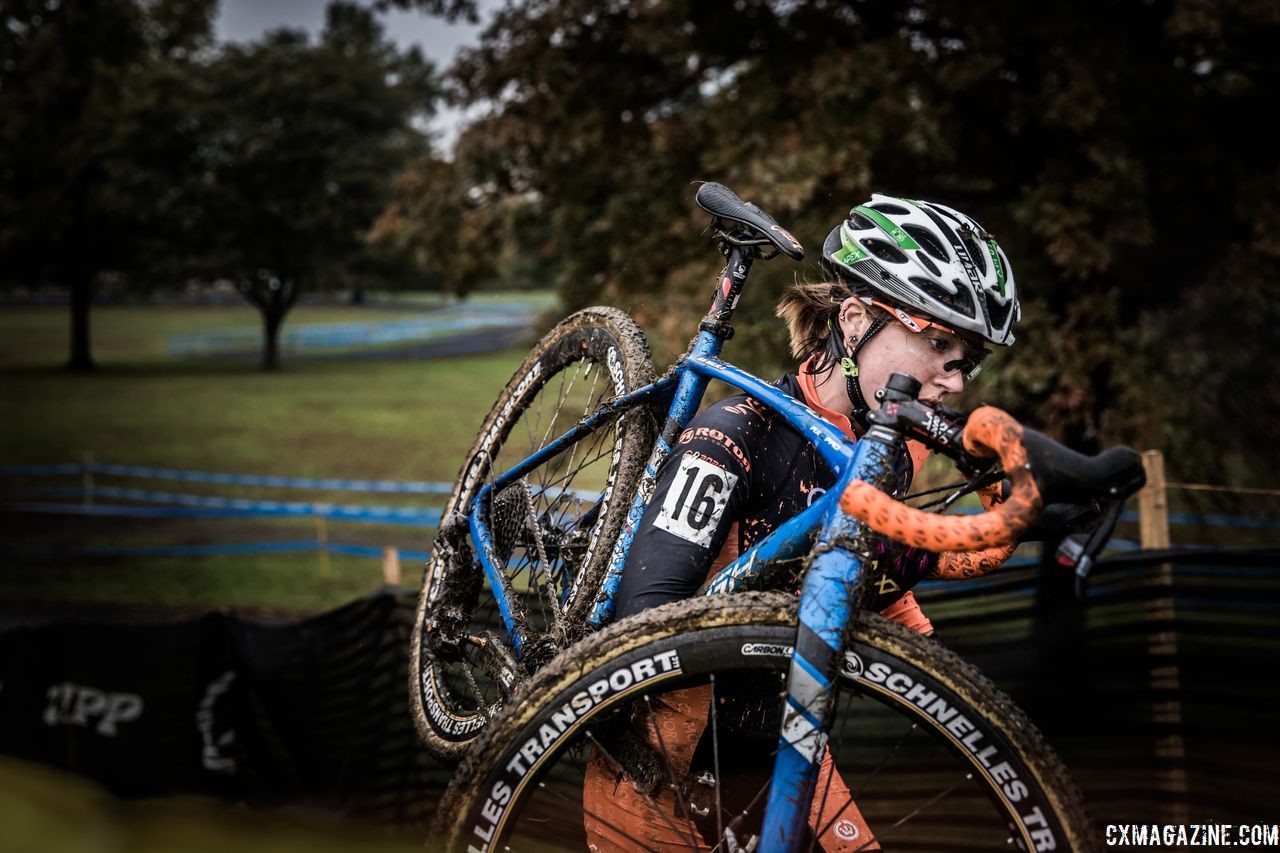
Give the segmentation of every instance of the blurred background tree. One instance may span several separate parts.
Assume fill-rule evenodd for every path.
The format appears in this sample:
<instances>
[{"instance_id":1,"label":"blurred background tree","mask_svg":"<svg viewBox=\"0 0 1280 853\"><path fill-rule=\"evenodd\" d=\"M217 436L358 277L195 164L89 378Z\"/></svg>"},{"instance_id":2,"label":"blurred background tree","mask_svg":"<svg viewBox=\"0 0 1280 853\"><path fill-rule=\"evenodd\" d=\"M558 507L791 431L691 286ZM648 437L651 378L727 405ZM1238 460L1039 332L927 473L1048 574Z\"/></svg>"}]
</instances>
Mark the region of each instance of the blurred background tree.
<instances>
[{"instance_id":1,"label":"blurred background tree","mask_svg":"<svg viewBox=\"0 0 1280 853\"><path fill-rule=\"evenodd\" d=\"M386 39L372 11L353 3L330 3L324 31L314 44L303 31L277 30L256 43L211 48L209 23L217 0L87 0L83 3L25 0L5 6L0 68L0 282L18 286L60 285L71 294L73 332L70 365L79 371L92 367L88 314L95 286L106 281L142 290L181 287L192 281L231 280L263 316L263 367L278 366L278 333L285 316L304 288L357 288L402 283L413 271L403 258L372 250L364 235L388 200L393 174L430 147L424 121L434 112L439 84L433 67L415 47L402 53Z\"/></svg>"},{"instance_id":2,"label":"blurred background tree","mask_svg":"<svg viewBox=\"0 0 1280 853\"><path fill-rule=\"evenodd\" d=\"M356 271L364 284L376 273L395 274L395 264L379 265L363 235L388 200L393 173L429 147L417 124L433 113L437 86L434 70L415 47L402 54L385 37L372 12L354 3L329 4L325 30L315 45L301 31L277 30L251 45L228 45L198 70L198 113L203 130L192 197L199 198L201 214L189 234L191 275L207 279L230 279L261 313L264 327L263 368L278 366L277 336L285 316L304 288L351 287Z\"/></svg>"},{"instance_id":3,"label":"blurred background tree","mask_svg":"<svg viewBox=\"0 0 1280 853\"><path fill-rule=\"evenodd\" d=\"M169 228L179 201L172 189L182 183L197 140L186 120L184 74L210 40L210 19L217 0L75 0L6 0L0 18L0 286L59 285L69 293L71 306L71 370L92 369L88 315L95 285L105 276L121 276L146 265Z\"/></svg>"},{"instance_id":4,"label":"blurred background tree","mask_svg":"<svg viewBox=\"0 0 1280 853\"><path fill-rule=\"evenodd\" d=\"M483 113L462 131L451 166L472 210L495 209L517 197L548 231L541 247L567 308L608 301L631 308L676 352L694 328L715 264L691 226L692 180L719 180L758 202L801 237L814 257L828 229L872 191L940 200L972 213L996 234L1014 262L1025 304L1018 346L983 376L970 399L997 402L1082 449L1120 440L1186 455L1183 473L1242 481L1273 465L1278 384L1271 350L1280 331L1279 284L1280 155L1258 123L1280 105L1280 7L1243 0L1153 0L1124 4L900 3L754 0L636 3L543 0L507 5L451 71L455 100ZM761 269L746 298L735 356L766 372L784 368L781 331L769 308L796 270L779 263ZM490 252L497 237L487 228L458 230L458 253ZM403 229L430 230L431 208L402 203ZM812 263L799 274L812 279L822 274Z\"/></svg>"}]
</instances>

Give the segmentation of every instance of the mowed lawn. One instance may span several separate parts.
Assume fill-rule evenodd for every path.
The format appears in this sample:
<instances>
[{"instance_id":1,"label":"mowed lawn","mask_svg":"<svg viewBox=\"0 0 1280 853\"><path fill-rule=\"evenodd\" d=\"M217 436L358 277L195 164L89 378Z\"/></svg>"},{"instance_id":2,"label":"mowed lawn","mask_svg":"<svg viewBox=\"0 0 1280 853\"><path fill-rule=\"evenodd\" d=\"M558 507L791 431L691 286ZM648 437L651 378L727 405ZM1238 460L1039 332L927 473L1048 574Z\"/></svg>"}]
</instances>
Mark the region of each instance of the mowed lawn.
<instances>
[{"instance_id":1,"label":"mowed lawn","mask_svg":"<svg viewBox=\"0 0 1280 853\"><path fill-rule=\"evenodd\" d=\"M451 482L481 421L524 354L523 348L485 355L424 360L286 360L281 371L264 374L254 362L170 358L165 351L170 334L256 324L258 314L249 307L97 307L93 313L93 346L99 369L92 375L70 375L60 367L67 357L67 308L0 308L0 399L4 400L4 425L0 433L0 465L95 462L267 475ZM323 536L331 542L426 551L433 530L401 526L327 522L323 531L310 519L108 519L2 511L0 523L0 605L94 602L191 608L229 606L253 609L316 610L339 605L382 584L380 559L317 554L150 557L52 557L33 554L39 548L126 547L307 540ZM259 499L437 507L442 499L425 496L221 486L99 477L95 484ZM372 321L409 317L404 311L300 307L289 316L291 324ZM0 478L6 501L50 500L49 488L79 486L78 478ZM405 585L417 584L421 566L405 563Z\"/></svg>"}]
</instances>

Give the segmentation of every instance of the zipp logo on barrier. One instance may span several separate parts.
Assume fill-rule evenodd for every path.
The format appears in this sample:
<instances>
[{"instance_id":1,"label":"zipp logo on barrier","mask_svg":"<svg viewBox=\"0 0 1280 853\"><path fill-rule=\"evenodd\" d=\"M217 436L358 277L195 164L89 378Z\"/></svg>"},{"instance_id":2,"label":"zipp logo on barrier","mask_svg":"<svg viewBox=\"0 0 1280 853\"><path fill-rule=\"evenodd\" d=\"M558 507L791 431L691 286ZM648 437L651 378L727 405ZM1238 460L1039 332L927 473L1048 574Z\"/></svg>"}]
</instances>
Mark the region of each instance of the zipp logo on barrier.
<instances>
[{"instance_id":1,"label":"zipp logo on barrier","mask_svg":"<svg viewBox=\"0 0 1280 853\"><path fill-rule=\"evenodd\" d=\"M49 687L47 694L47 704L43 714L43 721L47 726L70 725L92 727L100 736L111 737L118 735L118 725L140 718L144 708L143 699L137 694L108 692L92 687L66 682Z\"/></svg>"}]
</instances>

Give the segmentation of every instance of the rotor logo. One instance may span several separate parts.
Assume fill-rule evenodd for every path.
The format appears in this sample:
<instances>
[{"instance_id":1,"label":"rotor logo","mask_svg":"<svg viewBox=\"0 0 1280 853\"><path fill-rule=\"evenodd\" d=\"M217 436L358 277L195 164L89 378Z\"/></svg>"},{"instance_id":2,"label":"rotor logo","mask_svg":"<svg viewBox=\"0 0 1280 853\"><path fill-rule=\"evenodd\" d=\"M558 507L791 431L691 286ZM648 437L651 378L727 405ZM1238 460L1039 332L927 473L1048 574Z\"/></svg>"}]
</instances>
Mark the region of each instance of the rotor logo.
<instances>
[{"instance_id":1,"label":"rotor logo","mask_svg":"<svg viewBox=\"0 0 1280 853\"><path fill-rule=\"evenodd\" d=\"M834 834L840 839L846 841L852 841L857 839L860 835L859 827L851 821L847 819L841 819L835 825L833 829Z\"/></svg>"}]
</instances>

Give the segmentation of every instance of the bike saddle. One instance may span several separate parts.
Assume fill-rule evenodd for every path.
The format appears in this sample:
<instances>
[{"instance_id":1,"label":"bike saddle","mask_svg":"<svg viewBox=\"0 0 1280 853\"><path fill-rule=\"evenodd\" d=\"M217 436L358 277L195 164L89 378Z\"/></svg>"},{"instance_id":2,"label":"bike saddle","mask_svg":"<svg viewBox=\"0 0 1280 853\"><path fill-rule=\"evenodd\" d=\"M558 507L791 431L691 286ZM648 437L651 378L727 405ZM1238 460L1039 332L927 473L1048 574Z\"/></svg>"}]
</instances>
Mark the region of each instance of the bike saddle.
<instances>
[{"instance_id":1,"label":"bike saddle","mask_svg":"<svg viewBox=\"0 0 1280 853\"><path fill-rule=\"evenodd\" d=\"M772 244L781 252L794 260L802 260L804 256L803 246L792 234L782 227L767 213L753 203L743 201L736 193L719 183L707 182L698 187L695 199L699 206L717 218L738 224L758 233Z\"/></svg>"}]
</instances>

